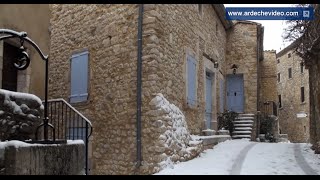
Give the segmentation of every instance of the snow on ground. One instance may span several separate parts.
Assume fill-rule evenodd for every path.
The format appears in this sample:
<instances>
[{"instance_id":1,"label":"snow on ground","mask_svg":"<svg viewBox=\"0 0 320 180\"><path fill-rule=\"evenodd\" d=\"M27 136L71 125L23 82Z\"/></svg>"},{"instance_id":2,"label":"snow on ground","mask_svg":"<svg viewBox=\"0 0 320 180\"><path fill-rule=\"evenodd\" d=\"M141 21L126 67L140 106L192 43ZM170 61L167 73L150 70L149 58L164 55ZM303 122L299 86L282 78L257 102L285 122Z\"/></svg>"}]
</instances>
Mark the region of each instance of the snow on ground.
<instances>
[{"instance_id":1,"label":"snow on ground","mask_svg":"<svg viewBox=\"0 0 320 180\"><path fill-rule=\"evenodd\" d=\"M315 154L313 150L311 148L311 144L302 143L298 145L300 145L302 154L304 158L310 167L314 169L320 176L320 154Z\"/></svg>"},{"instance_id":2,"label":"snow on ground","mask_svg":"<svg viewBox=\"0 0 320 180\"><path fill-rule=\"evenodd\" d=\"M320 155L315 154L310 148L311 144L300 143L302 144L288 143L263 143L251 142L247 140L228 140L213 147L215 148L204 151L199 157L189 161L176 164L171 168L167 168L154 175L206 175L208 174L213 175L217 174L222 175L227 175L235 172L241 175L305 175L320 174Z\"/></svg>"},{"instance_id":3,"label":"snow on ground","mask_svg":"<svg viewBox=\"0 0 320 180\"><path fill-rule=\"evenodd\" d=\"M305 174L299 166L296 161L294 154L294 143L258 143L250 150L249 150L248 154L245 159L240 173L242 175L278 175L276 174L283 175L301 175Z\"/></svg>"},{"instance_id":4,"label":"snow on ground","mask_svg":"<svg viewBox=\"0 0 320 180\"><path fill-rule=\"evenodd\" d=\"M247 145L251 143L247 140L241 139L243 140L230 140L217 144L213 149L209 149L200 154L200 157L191 160L186 162L182 162L174 165L174 168L167 168L154 175L195 175L199 174L206 175L204 174L216 175L220 174L225 175L229 174L234 161L235 161L241 149L242 149Z\"/></svg>"}]
</instances>

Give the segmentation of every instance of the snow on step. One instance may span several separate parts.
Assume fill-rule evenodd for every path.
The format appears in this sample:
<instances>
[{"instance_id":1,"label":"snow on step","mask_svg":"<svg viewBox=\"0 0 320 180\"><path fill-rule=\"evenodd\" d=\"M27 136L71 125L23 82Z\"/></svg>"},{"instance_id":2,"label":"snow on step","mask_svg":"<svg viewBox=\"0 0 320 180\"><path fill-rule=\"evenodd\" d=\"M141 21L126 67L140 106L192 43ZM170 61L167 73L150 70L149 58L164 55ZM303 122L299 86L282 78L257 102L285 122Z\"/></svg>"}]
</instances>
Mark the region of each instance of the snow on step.
<instances>
[{"instance_id":1,"label":"snow on step","mask_svg":"<svg viewBox=\"0 0 320 180\"><path fill-rule=\"evenodd\" d=\"M235 130L252 130L252 128L250 127L236 127Z\"/></svg>"},{"instance_id":2,"label":"snow on step","mask_svg":"<svg viewBox=\"0 0 320 180\"><path fill-rule=\"evenodd\" d=\"M232 138L251 138L251 135L233 135Z\"/></svg>"},{"instance_id":3,"label":"snow on step","mask_svg":"<svg viewBox=\"0 0 320 180\"><path fill-rule=\"evenodd\" d=\"M238 134L248 134L246 133L251 134L251 131L233 131L233 133Z\"/></svg>"},{"instance_id":4,"label":"snow on step","mask_svg":"<svg viewBox=\"0 0 320 180\"><path fill-rule=\"evenodd\" d=\"M234 121L234 123L253 123L255 121L249 120L243 120L239 121Z\"/></svg>"},{"instance_id":5,"label":"snow on step","mask_svg":"<svg viewBox=\"0 0 320 180\"><path fill-rule=\"evenodd\" d=\"M254 117L256 115L252 114L239 114L238 117Z\"/></svg>"},{"instance_id":6,"label":"snow on step","mask_svg":"<svg viewBox=\"0 0 320 180\"><path fill-rule=\"evenodd\" d=\"M239 117L235 118L235 120L254 120L256 118L252 117Z\"/></svg>"},{"instance_id":7,"label":"snow on step","mask_svg":"<svg viewBox=\"0 0 320 180\"><path fill-rule=\"evenodd\" d=\"M254 125L250 124L234 124L235 127L241 127L239 126L244 127L252 127Z\"/></svg>"}]
</instances>

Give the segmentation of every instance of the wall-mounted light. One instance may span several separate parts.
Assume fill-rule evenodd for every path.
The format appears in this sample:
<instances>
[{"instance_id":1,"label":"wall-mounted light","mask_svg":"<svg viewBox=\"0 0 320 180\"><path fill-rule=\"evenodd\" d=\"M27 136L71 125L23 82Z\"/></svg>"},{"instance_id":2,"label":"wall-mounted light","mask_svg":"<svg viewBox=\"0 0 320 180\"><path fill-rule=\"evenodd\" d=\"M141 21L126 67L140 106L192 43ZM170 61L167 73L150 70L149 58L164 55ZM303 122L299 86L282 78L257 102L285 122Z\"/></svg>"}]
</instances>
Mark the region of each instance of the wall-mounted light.
<instances>
[{"instance_id":1,"label":"wall-mounted light","mask_svg":"<svg viewBox=\"0 0 320 180\"><path fill-rule=\"evenodd\" d=\"M216 60L214 63L214 68L218 68L219 66L219 64Z\"/></svg>"},{"instance_id":2,"label":"wall-mounted light","mask_svg":"<svg viewBox=\"0 0 320 180\"><path fill-rule=\"evenodd\" d=\"M233 64L231 68L232 70L233 68L233 74L236 74L236 71L238 67L236 64Z\"/></svg>"}]
</instances>

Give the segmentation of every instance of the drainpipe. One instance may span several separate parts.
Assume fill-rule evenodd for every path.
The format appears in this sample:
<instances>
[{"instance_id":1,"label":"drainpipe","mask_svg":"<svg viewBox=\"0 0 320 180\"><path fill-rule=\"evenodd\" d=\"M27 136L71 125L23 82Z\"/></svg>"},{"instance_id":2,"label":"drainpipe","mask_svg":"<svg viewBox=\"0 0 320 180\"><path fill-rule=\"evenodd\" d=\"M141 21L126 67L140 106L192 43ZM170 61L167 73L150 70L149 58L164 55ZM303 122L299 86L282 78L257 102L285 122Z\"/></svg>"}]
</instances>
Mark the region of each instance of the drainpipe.
<instances>
[{"instance_id":1,"label":"drainpipe","mask_svg":"<svg viewBox=\"0 0 320 180\"><path fill-rule=\"evenodd\" d=\"M136 137L137 151L137 162L136 166L139 167L141 166L142 157L141 154L141 110L142 102L141 98L142 94L142 31L143 13L144 9L143 8L143 4L140 4L139 7L138 26L138 46L137 65L137 114L136 118L137 118L136 122L137 130L136 134L137 138Z\"/></svg>"}]
</instances>

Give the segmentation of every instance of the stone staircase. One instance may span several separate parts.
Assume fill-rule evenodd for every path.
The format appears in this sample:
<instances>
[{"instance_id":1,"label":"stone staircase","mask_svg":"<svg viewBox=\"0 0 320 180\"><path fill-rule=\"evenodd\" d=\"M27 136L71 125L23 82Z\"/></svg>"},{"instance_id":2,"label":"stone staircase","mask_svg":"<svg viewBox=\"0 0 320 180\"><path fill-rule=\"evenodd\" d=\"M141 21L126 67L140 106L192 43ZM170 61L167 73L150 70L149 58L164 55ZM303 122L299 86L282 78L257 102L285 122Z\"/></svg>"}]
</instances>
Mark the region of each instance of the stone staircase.
<instances>
[{"instance_id":1,"label":"stone staircase","mask_svg":"<svg viewBox=\"0 0 320 180\"><path fill-rule=\"evenodd\" d=\"M251 139L252 130L255 117L255 115L253 114L239 114L239 116L235 119L234 124L234 130L232 134L232 138L235 139L239 139L246 138Z\"/></svg>"}]
</instances>

